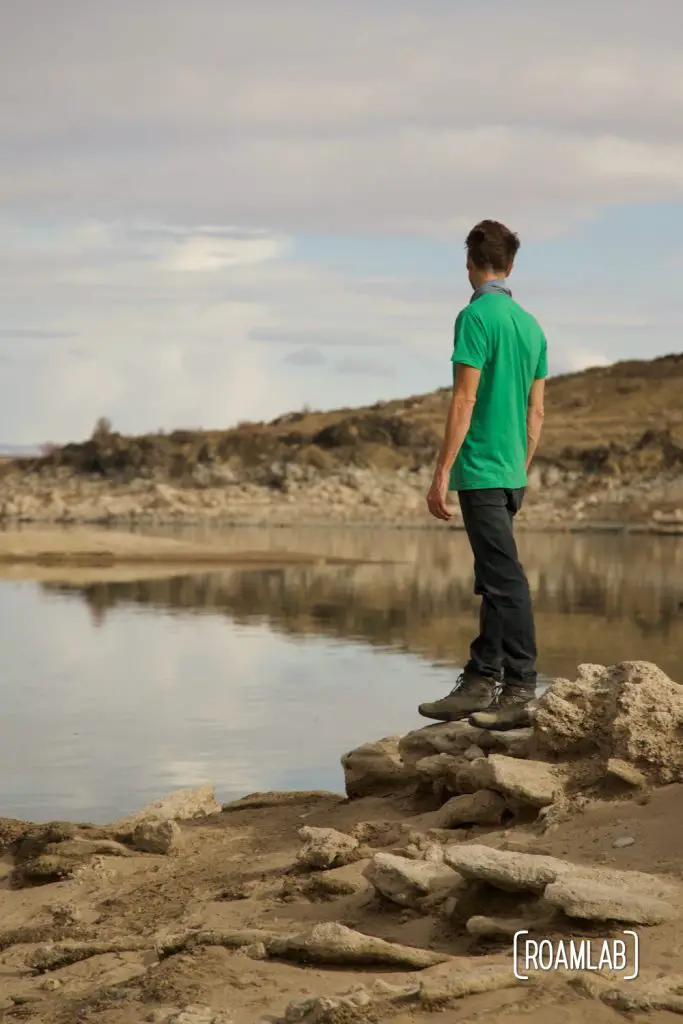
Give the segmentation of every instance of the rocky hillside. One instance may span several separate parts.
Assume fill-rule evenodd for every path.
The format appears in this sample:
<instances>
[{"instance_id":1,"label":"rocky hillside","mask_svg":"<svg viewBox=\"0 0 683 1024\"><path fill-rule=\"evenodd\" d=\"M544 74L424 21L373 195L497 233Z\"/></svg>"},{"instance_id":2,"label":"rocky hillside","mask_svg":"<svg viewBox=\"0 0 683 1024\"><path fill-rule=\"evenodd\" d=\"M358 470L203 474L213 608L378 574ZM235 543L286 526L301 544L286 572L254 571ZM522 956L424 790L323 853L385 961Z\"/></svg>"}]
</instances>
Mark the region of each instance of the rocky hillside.
<instances>
[{"instance_id":1,"label":"rocky hillside","mask_svg":"<svg viewBox=\"0 0 683 1024\"><path fill-rule=\"evenodd\" d=\"M177 431L131 438L103 429L83 443L66 445L39 459L21 459L16 466L23 471L37 471L44 467L66 467L77 473L116 477L159 476L175 481L197 476L197 467L220 467L275 487L283 478L283 467L292 463L326 472L345 466L417 469L432 462L441 438L450 390L444 389L424 395L375 404L370 407L319 412L293 412L266 423L245 423L227 431ZM606 473L637 472L683 466L683 353L645 362L626 362L550 379L548 386L548 413L540 454L544 460L572 469Z\"/></svg>"},{"instance_id":2,"label":"rocky hillside","mask_svg":"<svg viewBox=\"0 0 683 1024\"><path fill-rule=\"evenodd\" d=\"M274 510L284 522L302 519L377 520L376 508L392 521L424 515L424 491L443 431L449 392L445 390L362 408L286 414L269 423L244 423L226 431L187 431L132 437L117 434L103 421L89 440L60 447L41 457L18 459L2 467L0 514L4 519L55 520L68 517L89 521L151 518L173 521L207 516L229 520L253 519L254 511L266 508L269 522ZM539 522L584 518L648 520L656 508L670 515L683 505L683 355L673 355L647 362L626 362L549 380L547 419L532 487L543 487L542 509L535 514Z\"/></svg>"}]
</instances>

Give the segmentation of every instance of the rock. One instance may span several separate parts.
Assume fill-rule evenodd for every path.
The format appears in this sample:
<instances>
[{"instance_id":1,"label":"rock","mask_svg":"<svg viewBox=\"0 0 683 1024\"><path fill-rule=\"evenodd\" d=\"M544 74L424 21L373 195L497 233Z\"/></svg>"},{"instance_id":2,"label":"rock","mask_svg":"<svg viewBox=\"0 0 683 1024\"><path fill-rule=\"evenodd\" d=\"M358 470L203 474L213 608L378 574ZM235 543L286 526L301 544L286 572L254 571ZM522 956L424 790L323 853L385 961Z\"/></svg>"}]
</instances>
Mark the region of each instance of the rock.
<instances>
[{"instance_id":1,"label":"rock","mask_svg":"<svg viewBox=\"0 0 683 1024\"><path fill-rule=\"evenodd\" d=\"M445 858L447 864L464 877L485 882L495 887L510 891L529 891L542 892L546 886L562 876L575 870L575 866L565 861L547 856L497 850L480 844L465 844L446 847Z\"/></svg>"},{"instance_id":2,"label":"rock","mask_svg":"<svg viewBox=\"0 0 683 1024\"><path fill-rule=\"evenodd\" d=\"M608 668L594 665L581 665L576 681L557 679L538 701L532 713L537 751L551 756L592 757L602 761L603 772L610 759L636 766L648 783L664 784L680 780L683 761L683 688L670 680L657 666L646 662L624 662Z\"/></svg>"},{"instance_id":3,"label":"rock","mask_svg":"<svg viewBox=\"0 0 683 1024\"><path fill-rule=\"evenodd\" d=\"M310 808L327 805L332 806L344 802L344 798L340 795L318 790L311 790L299 791L294 790L290 791L270 791L253 793L222 805L222 813L233 813L245 810L254 810L298 806Z\"/></svg>"},{"instance_id":4,"label":"rock","mask_svg":"<svg viewBox=\"0 0 683 1024\"><path fill-rule=\"evenodd\" d=\"M318 876L317 883L321 892L329 896L334 897L349 895L369 890L370 886L364 875L364 870L370 862L369 860L362 860L349 865L327 871Z\"/></svg>"},{"instance_id":5,"label":"rock","mask_svg":"<svg viewBox=\"0 0 683 1024\"><path fill-rule=\"evenodd\" d=\"M413 785L417 782L417 776L403 765L398 752L399 737L395 736L382 739L374 743L368 743L342 756L342 766L344 771L346 791L349 798L363 797L372 794L382 794Z\"/></svg>"},{"instance_id":6,"label":"rock","mask_svg":"<svg viewBox=\"0 0 683 1024\"><path fill-rule=\"evenodd\" d=\"M324 828L315 828L304 826L299 831L299 836L305 844L297 856L296 861L298 867L307 870L325 870L351 863L356 857L359 846L358 841L350 836L332 829Z\"/></svg>"},{"instance_id":7,"label":"rock","mask_svg":"<svg viewBox=\"0 0 683 1024\"><path fill-rule=\"evenodd\" d=\"M109 826L110 830L120 835L132 834L136 826L144 821L187 820L209 816L221 812L221 806L216 799L213 786L209 784L200 787L177 790L146 806L136 813Z\"/></svg>"},{"instance_id":8,"label":"rock","mask_svg":"<svg viewBox=\"0 0 683 1024\"><path fill-rule=\"evenodd\" d=\"M248 958L255 961L262 961L268 959L268 951L264 943L254 943L242 948L241 953Z\"/></svg>"},{"instance_id":9,"label":"rock","mask_svg":"<svg viewBox=\"0 0 683 1024\"><path fill-rule=\"evenodd\" d=\"M173 820L143 821L134 828L131 843L135 849L144 852L155 854L169 854L176 851L180 847L182 840L182 832L178 824Z\"/></svg>"},{"instance_id":10,"label":"rock","mask_svg":"<svg viewBox=\"0 0 683 1024\"><path fill-rule=\"evenodd\" d=\"M448 865L423 861L416 861L386 853L378 853L367 866L364 872L365 877L379 894L397 905L415 908L420 899L438 892L444 892L444 899L461 881L460 876Z\"/></svg>"},{"instance_id":11,"label":"rock","mask_svg":"<svg viewBox=\"0 0 683 1024\"><path fill-rule=\"evenodd\" d=\"M53 882L72 877L83 867L90 863L95 856L132 857L131 851L120 843L98 834L100 830L84 828L84 835L79 835L77 826L55 823L50 825L33 827L27 830L15 844L13 852L15 867L10 876L12 886L16 888Z\"/></svg>"},{"instance_id":12,"label":"rock","mask_svg":"<svg viewBox=\"0 0 683 1024\"><path fill-rule=\"evenodd\" d=\"M108 839L91 839L77 836L73 839L46 847L46 852L54 852L62 856L72 856L82 857L104 856L131 857L131 851L124 845L116 841Z\"/></svg>"},{"instance_id":13,"label":"rock","mask_svg":"<svg viewBox=\"0 0 683 1024\"><path fill-rule=\"evenodd\" d=\"M499 732L491 730L483 732L479 740L479 746L484 751L494 751L506 754L511 757L524 758L528 756L531 750L534 730L530 727Z\"/></svg>"},{"instance_id":14,"label":"rock","mask_svg":"<svg viewBox=\"0 0 683 1024\"><path fill-rule=\"evenodd\" d=\"M49 912L52 917L55 928L68 928L79 924L82 920L82 911L75 903L69 902L57 902L48 907Z\"/></svg>"},{"instance_id":15,"label":"rock","mask_svg":"<svg viewBox=\"0 0 683 1024\"><path fill-rule=\"evenodd\" d=\"M34 973L41 974L59 970L94 957L138 951L148 952L150 947L150 939L138 935L100 941L76 941L56 943L52 942L44 946L34 947L26 958L25 963Z\"/></svg>"},{"instance_id":16,"label":"rock","mask_svg":"<svg viewBox=\"0 0 683 1024\"><path fill-rule=\"evenodd\" d=\"M158 1008L151 1011L145 1016L144 1020L150 1024L170 1024L174 1015L181 1011L176 1008L165 1007L167 1008Z\"/></svg>"},{"instance_id":17,"label":"rock","mask_svg":"<svg viewBox=\"0 0 683 1024\"><path fill-rule=\"evenodd\" d=\"M432 782L440 780L455 780L457 769L462 766L464 758L449 754L441 753L422 758L414 764L414 769L421 779Z\"/></svg>"},{"instance_id":18,"label":"rock","mask_svg":"<svg viewBox=\"0 0 683 1024\"><path fill-rule=\"evenodd\" d=\"M678 917L677 909L669 902L646 895L633 888L612 886L584 876L571 875L559 879L545 888L544 898L550 905L562 909L567 916L586 920L617 921L633 924L655 925Z\"/></svg>"},{"instance_id":19,"label":"rock","mask_svg":"<svg viewBox=\"0 0 683 1024\"><path fill-rule=\"evenodd\" d=\"M619 849L626 848L634 844L636 840L632 837L620 837L615 840L612 845L614 849Z\"/></svg>"},{"instance_id":20,"label":"rock","mask_svg":"<svg viewBox=\"0 0 683 1024\"><path fill-rule=\"evenodd\" d=\"M639 770L627 762L616 758L610 758L607 762L606 770L608 774L635 788L641 788L645 786L647 781L645 775Z\"/></svg>"},{"instance_id":21,"label":"rock","mask_svg":"<svg viewBox=\"0 0 683 1024\"><path fill-rule=\"evenodd\" d=\"M474 744L465 750L463 756L468 761L473 761L486 756L481 746Z\"/></svg>"},{"instance_id":22,"label":"rock","mask_svg":"<svg viewBox=\"0 0 683 1024\"><path fill-rule=\"evenodd\" d=\"M374 822L360 822L348 833L363 846L371 847L387 847L396 845L412 837L414 830L410 824L399 821L378 821Z\"/></svg>"},{"instance_id":23,"label":"rock","mask_svg":"<svg viewBox=\"0 0 683 1024\"><path fill-rule=\"evenodd\" d=\"M510 940L519 930L531 930L528 923L522 919L496 918L479 915L469 919L466 924L467 933L477 939L501 939Z\"/></svg>"},{"instance_id":24,"label":"rock","mask_svg":"<svg viewBox=\"0 0 683 1024\"><path fill-rule=\"evenodd\" d=\"M427 842L420 850L422 860L429 863L436 864L444 864L444 851L442 846L434 842Z\"/></svg>"},{"instance_id":25,"label":"rock","mask_svg":"<svg viewBox=\"0 0 683 1024\"><path fill-rule=\"evenodd\" d=\"M44 853L38 856L17 865L10 875L10 883L13 888L21 888L47 884L71 878L90 862L91 858L90 854L60 856L56 853Z\"/></svg>"},{"instance_id":26,"label":"rock","mask_svg":"<svg viewBox=\"0 0 683 1024\"><path fill-rule=\"evenodd\" d=\"M389 999L395 1001L401 1001L419 996L419 984L393 985L383 979L378 978L373 983L372 989L374 994L380 998Z\"/></svg>"},{"instance_id":27,"label":"rock","mask_svg":"<svg viewBox=\"0 0 683 1024\"><path fill-rule=\"evenodd\" d=\"M20 840L25 834L33 829L41 827L33 824L15 819L0 817L0 856Z\"/></svg>"},{"instance_id":28,"label":"rock","mask_svg":"<svg viewBox=\"0 0 683 1024\"><path fill-rule=\"evenodd\" d=\"M169 1024L217 1024L218 1018L218 1014L207 1006L188 1006L178 1014L170 1017Z\"/></svg>"},{"instance_id":29,"label":"rock","mask_svg":"<svg viewBox=\"0 0 683 1024\"><path fill-rule=\"evenodd\" d=\"M446 962L452 958L447 954L425 949L406 946L359 933L338 923L326 923L315 926L311 931L300 936L278 938L273 936L267 943L269 954L291 960L336 965L391 966L401 967L411 970L421 970L433 965Z\"/></svg>"},{"instance_id":30,"label":"rock","mask_svg":"<svg viewBox=\"0 0 683 1024\"><path fill-rule=\"evenodd\" d=\"M416 861L421 861L424 859L422 850L415 844L411 843L403 848L395 851L396 856L404 857L405 858Z\"/></svg>"},{"instance_id":31,"label":"rock","mask_svg":"<svg viewBox=\"0 0 683 1024\"><path fill-rule=\"evenodd\" d=\"M564 822L569 820L584 809L585 800L580 796L567 799L562 795L554 804L539 808L537 823L541 833L551 832Z\"/></svg>"},{"instance_id":32,"label":"rock","mask_svg":"<svg viewBox=\"0 0 683 1024\"><path fill-rule=\"evenodd\" d=\"M411 767L424 758L437 754L461 755L471 746L478 743L483 730L474 727L464 720L427 726L409 733L400 739L398 746L398 752L404 764Z\"/></svg>"},{"instance_id":33,"label":"rock","mask_svg":"<svg viewBox=\"0 0 683 1024\"><path fill-rule=\"evenodd\" d=\"M505 851L524 853L547 854L548 850L545 847L539 846L539 837L536 833L532 833L524 831L513 831L508 834L504 834L503 839L498 848Z\"/></svg>"},{"instance_id":34,"label":"rock","mask_svg":"<svg viewBox=\"0 0 683 1024\"><path fill-rule=\"evenodd\" d=\"M77 826L69 823L53 822L44 825L28 826L17 839L12 849L15 863L21 863L36 857L59 844L74 840L78 834Z\"/></svg>"},{"instance_id":35,"label":"rock","mask_svg":"<svg viewBox=\"0 0 683 1024\"><path fill-rule=\"evenodd\" d=\"M509 964L496 963L492 964L469 962L463 967L460 960L457 966L450 964L441 969L431 971L421 979L419 1000L424 1009L442 1009L451 1002L470 995L514 987L519 984Z\"/></svg>"},{"instance_id":36,"label":"rock","mask_svg":"<svg viewBox=\"0 0 683 1024\"><path fill-rule=\"evenodd\" d=\"M447 778L446 783L451 792L462 795L475 793L480 790L487 788L486 776L482 777L482 766L486 764L486 758L476 759L470 762L463 758L453 774Z\"/></svg>"},{"instance_id":37,"label":"rock","mask_svg":"<svg viewBox=\"0 0 683 1024\"><path fill-rule=\"evenodd\" d=\"M517 759L498 754L491 754L486 760L473 762L472 768L481 783L505 795L536 807L542 807L553 803L561 787L556 767L542 762Z\"/></svg>"},{"instance_id":38,"label":"rock","mask_svg":"<svg viewBox=\"0 0 683 1024\"><path fill-rule=\"evenodd\" d=\"M332 998L328 997L312 997L295 1000L289 1004L282 1019L283 1024L331 1024L332 1020L341 1022L360 1019L356 1015L350 1016L349 1011L357 1011L371 1005L372 999L368 992L362 986L346 996Z\"/></svg>"},{"instance_id":39,"label":"rock","mask_svg":"<svg viewBox=\"0 0 683 1024\"><path fill-rule=\"evenodd\" d=\"M58 990L62 986L62 982L58 979L54 978L48 978L41 983L39 987L45 991L54 992Z\"/></svg>"},{"instance_id":40,"label":"rock","mask_svg":"<svg viewBox=\"0 0 683 1024\"><path fill-rule=\"evenodd\" d=\"M325 997L311 997L293 1000L287 1007L283 1019L284 1024L316 1024L332 1012L339 1009L339 1001Z\"/></svg>"},{"instance_id":41,"label":"rock","mask_svg":"<svg viewBox=\"0 0 683 1024\"><path fill-rule=\"evenodd\" d=\"M464 825L491 825L500 824L502 816L506 809L506 802L500 794L487 790L481 790L473 794L461 795L452 798L437 811L434 816L434 826L442 828L453 828Z\"/></svg>"},{"instance_id":42,"label":"rock","mask_svg":"<svg viewBox=\"0 0 683 1024\"><path fill-rule=\"evenodd\" d=\"M343 897L366 891L370 892L371 886L363 874L365 868L371 861L365 859L346 866L312 874L303 879L299 878L287 878L279 890L273 893L282 899L294 898L298 900L302 896L314 902L328 902Z\"/></svg>"}]
</instances>

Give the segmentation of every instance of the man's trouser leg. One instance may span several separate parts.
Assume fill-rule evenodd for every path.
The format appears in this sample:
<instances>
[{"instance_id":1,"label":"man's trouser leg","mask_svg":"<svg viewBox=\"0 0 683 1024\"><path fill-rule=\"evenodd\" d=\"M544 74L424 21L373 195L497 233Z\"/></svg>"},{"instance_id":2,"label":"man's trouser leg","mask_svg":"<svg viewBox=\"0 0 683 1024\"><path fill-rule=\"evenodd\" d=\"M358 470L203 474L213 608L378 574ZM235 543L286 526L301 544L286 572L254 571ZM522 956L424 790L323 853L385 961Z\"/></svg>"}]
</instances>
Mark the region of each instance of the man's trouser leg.
<instances>
[{"instance_id":1,"label":"man's trouser leg","mask_svg":"<svg viewBox=\"0 0 683 1024\"><path fill-rule=\"evenodd\" d=\"M531 597L527 579L519 560L513 529L514 517L521 506L524 490L486 489L459 492L463 520L473 552L475 565L475 593L481 597L480 632L472 644L466 672L501 681L504 672L506 684L534 688L536 683L536 646Z\"/></svg>"}]
</instances>

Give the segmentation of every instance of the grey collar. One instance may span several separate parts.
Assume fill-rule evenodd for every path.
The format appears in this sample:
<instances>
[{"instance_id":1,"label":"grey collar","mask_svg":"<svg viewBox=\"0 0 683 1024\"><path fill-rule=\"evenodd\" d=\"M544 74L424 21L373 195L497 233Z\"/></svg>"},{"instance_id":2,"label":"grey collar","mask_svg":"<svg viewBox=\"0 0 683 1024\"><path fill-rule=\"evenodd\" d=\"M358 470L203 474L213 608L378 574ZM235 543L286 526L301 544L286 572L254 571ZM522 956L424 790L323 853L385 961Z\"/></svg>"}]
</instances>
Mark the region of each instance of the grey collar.
<instances>
[{"instance_id":1,"label":"grey collar","mask_svg":"<svg viewBox=\"0 0 683 1024\"><path fill-rule=\"evenodd\" d=\"M490 293L497 293L506 295L512 298L512 293L510 289L507 285L506 279L497 279L486 282L474 291L470 299L470 303L484 295Z\"/></svg>"}]
</instances>

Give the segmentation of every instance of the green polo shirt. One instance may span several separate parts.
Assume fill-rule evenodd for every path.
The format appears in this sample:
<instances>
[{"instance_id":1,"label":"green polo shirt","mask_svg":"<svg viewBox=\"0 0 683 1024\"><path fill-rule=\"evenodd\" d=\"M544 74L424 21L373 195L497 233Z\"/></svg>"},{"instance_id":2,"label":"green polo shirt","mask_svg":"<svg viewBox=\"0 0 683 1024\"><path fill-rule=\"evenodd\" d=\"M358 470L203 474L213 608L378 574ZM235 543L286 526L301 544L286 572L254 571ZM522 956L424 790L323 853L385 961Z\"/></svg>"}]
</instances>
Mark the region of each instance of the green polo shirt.
<instances>
[{"instance_id":1,"label":"green polo shirt","mask_svg":"<svg viewBox=\"0 0 683 1024\"><path fill-rule=\"evenodd\" d=\"M508 295L497 291L482 295L461 311L456 320L452 362L473 367L482 371L470 428L450 475L450 489L454 491L495 488L515 489L526 486L527 416L529 393L534 380L548 377L546 338L538 322Z\"/></svg>"}]
</instances>

